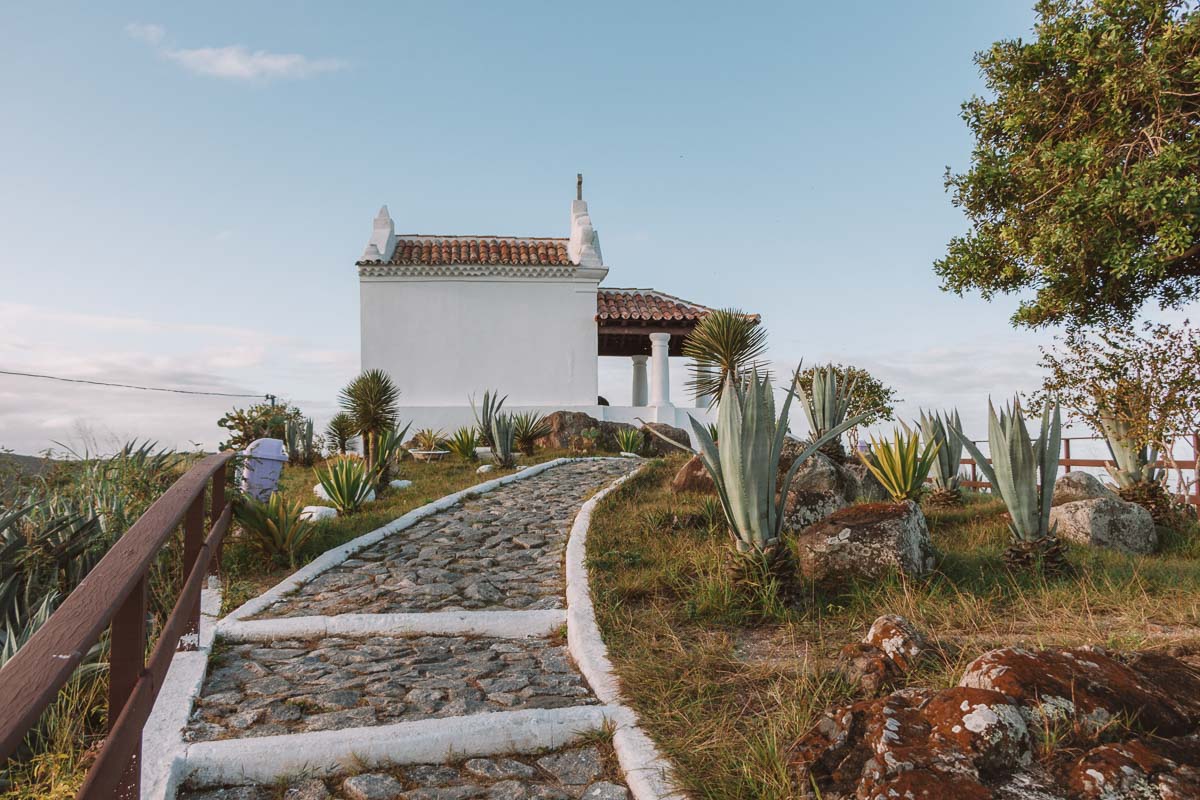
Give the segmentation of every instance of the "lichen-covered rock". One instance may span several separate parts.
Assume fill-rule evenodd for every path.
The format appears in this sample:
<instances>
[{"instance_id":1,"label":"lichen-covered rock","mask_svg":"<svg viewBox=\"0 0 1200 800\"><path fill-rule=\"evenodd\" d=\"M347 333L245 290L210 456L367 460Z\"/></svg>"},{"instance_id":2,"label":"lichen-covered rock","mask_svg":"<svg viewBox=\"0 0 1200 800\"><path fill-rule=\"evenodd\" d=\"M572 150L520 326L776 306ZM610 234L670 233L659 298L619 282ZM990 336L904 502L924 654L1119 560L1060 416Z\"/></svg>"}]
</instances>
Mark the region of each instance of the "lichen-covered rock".
<instances>
[{"instance_id":1,"label":"lichen-covered rock","mask_svg":"<svg viewBox=\"0 0 1200 800\"><path fill-rule=\"evenodd\" d=\"M926 574L934 565L934 554L925 517L915 503L908 501L901 504L864 504L843 509L801 531L794 543L796 558L802 572L809 579L826 584L857 578L879 579L893 570L916 576Z\"/></svg>"},{"instance_id":2,"label":"lichen-covered rock","mask_svg":"<svg viewBox=\"0 0 1200 800\"><path fill-rule=\"evenodd\" d=\"M907 671L911 669L927 647L925 638L908 619L898 615L882 615L875 620L863 640L863 644L873 646L902 670Z\"/></svg>"},{"instance_id":3,"label":"lichen-covered rock","mask_svg":"<svg viewBox=\"0 0 1200 800\"><path fill-rule=\"evenodd\" d=\"M860 642L847 646L842 650L839 671L848 682L858 685L864 695L873 696L897 683L915 664L925 647L924 638L906 618L895 615L884 615L875 620L865 638Z\"/></svg>"},{"instance_id":4,"label":"lichen-covered rock","mask_svg":"<svg viewBox=\"0 0 1200 800\"><path fill-rule=\"evenodd\" d=\"M868 503L883 502L889 500L889 495L880 482L861 460L854 459L846 462L843 466L844 472L855 480L855 501Z\"/></svg>"},{"instance_id":5,"label":"lichen-covered rock","mask_svg":"<svg viewBox=\"0 0 1200 800\"><path fill-rule=\"evenodd\" d=\"M841 493L824 491L810 492L793 490L789 493L784 525L785 529L791 531L798 531L827 518L834 513L849 506L849 502Z\"/></svg>"},{"instance_id":6,"label":"lichen-covered rock","mask_svg":"<svg viewBox=\"0 0 1200 800\"><path fill-rule=\"evenodd\" d=\"M678 470L671 484L672 491L676 493L688 492L715 495L716 491L715 483L702 462L699 456L693 456Z\"/></svg>"},{"instance_id":7,"label":"lichen-covered rock","mask_svg":"<svg viewBox=\"0 0 1200 800\"><path fill-rule=\"evenodd\" d=\"M1110 548L1133 554L1149 554L1156 550L1158 543L1157 533L1152 515L1142 506L1111 496L1068 502L1051 508L1050 521L1061 538L1078 543Z\"/></svg>"},{"instance_id":8,"label":"lichen-covered rock","mask_svg":"<svg viewBox=\"0 0 1200 800\"><path fill-rule=\"evenodd\" d=\"M535 446L552 449L566 449L572 446L572 441L582 437L583 431L595 429L601 432L597 444L601 449L612 451L617 448L616 431L620 429L637 427L626 423L599 420L583 412L555 411L545 417L545 423L549 429L548 433L535 441Z\"/></svg>"},{"instance_id":9,"label":"lichen-covered rock","mask_svg":"<svg viewBox=\"0 0 1200 800\"><path fill-rule=\"evenodd\" d=\"M657 456L673 455L679 453L680 449L664 441L660 437L664 437L686 448L691 449L689 433L680 428L658 422L648 422L643 427L659 434L658 436L648 432L644 433L648 453Z\"/></svg>"},{"instance_id":10,"label":"lichen-covered rock","mask_svg":"<svg viewBox=\"0 0 1200 800\"><path fill-rule=\"evenodd\" d=\"M1108 488L1096 477L1092 474L1080 471L1070 471L1056 479L1052 501L1052 506L1058 506L1077 501L1110 497L1117 497L1116 493Z\"/></svg>"},{"instance_id":11,"label":"lichen-covered rock","mask_svg":"<svg viewBox=\"0 0 1200 800\"><path fill-rule=\"evenodd\" d=\"M1074 795L1082 800L1112 800L1120 798L1166 800L1181 800L1200 797L1200 739L1193 735L1174 740L1151 738L1137 738L1122 743L1106 744L1093 748L1082 756L1071 766L1067 775L1068 786Z\"/></svg>"},{"instance_id":12,"label":"lichen-covered rock","mask_svg":"<svg viewBox=\"0 0 1200 800\"><path fill-rule=\"evenodd\" d=\"M958 685L998 691L1014 699L1023 709L1028 722L1040 727L1046 719L1070 720L1098 730L1119 716L1132 728L1171 737L1190 732L1200 721L1200 672L1169 656L1136 654L1123 663L1096 647L1033 651L1011 647L987 652L968 665Z\"/></svg>"}]
</instances>

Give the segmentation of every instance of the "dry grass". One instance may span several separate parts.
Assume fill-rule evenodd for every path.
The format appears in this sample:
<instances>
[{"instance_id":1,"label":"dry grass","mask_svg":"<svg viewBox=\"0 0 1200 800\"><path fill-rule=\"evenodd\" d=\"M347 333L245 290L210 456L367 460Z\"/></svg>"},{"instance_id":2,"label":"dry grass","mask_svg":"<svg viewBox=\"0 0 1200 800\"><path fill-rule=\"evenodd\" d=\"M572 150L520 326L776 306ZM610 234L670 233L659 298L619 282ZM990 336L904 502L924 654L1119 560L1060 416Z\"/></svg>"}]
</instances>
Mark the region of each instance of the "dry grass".
<instances>
[{"instance_id":1,"label":"dry grass","mask_svg":"<svg viewBox=\"0 0 1200 800\"><path fill-rule=\"evenodd\" d=\"M1008 537L1000 502L976 495L962 508L928 512L933 541L944 555L935 574L920 580L893 579L845 586L837 593L814 591L790 607L763 593L738 588L728 567L728 532L699 525L672 530L663 520L697 520L703 498L672 495L668 483L680 460L656 463L600 504L589 537L588 553L599 620L626 694L655 739L679 768L679 782L697 798L796 798L787 770L787 752L823 709L852 695L834 667L840 648L860 638L880 613L902 613L930 635L935 653L908 677L910 685L953 686L965 665L987 649L1015 643L1033 647L1095 643L1120 648L1200 649L1200 565L1196 534L1169 536L1160 555L1139 558L1075 547L1070 554L1078 574L1053 580L1007 573L1000 558Z\"/></svg>"}]
</instances>

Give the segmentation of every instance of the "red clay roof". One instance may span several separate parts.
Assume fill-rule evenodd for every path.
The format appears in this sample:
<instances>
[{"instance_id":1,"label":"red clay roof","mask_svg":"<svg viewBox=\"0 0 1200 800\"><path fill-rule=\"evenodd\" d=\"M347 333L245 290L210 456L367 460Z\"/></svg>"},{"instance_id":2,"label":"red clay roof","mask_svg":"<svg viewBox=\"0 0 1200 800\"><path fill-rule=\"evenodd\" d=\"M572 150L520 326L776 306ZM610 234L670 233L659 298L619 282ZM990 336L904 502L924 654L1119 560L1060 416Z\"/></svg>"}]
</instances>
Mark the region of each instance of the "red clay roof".
<instances>
[{"instance_id":1,"label":"red clay roof","mask_svg":"<svg viewBox=\"0 0 1200 800\"><path fill-rule=\"evenodd\" d=\"M597 295L597 321L614 323L624 321L695 322L712 310L707 307L656 291L645 289L613 289L601 288Z\"/></svg>"},{"instance_id":2,"label":"red clay roof","mask_svg":"<svg viewBox=\"0 0 1200 800\"><path fill-rule=\"evenodd\" d=\"M398 236L393 256L387 263L394 265L491 264L544 266L572 265L567 253L567 238L427 236L402 235Z\"/></svg>"}]
</instances>

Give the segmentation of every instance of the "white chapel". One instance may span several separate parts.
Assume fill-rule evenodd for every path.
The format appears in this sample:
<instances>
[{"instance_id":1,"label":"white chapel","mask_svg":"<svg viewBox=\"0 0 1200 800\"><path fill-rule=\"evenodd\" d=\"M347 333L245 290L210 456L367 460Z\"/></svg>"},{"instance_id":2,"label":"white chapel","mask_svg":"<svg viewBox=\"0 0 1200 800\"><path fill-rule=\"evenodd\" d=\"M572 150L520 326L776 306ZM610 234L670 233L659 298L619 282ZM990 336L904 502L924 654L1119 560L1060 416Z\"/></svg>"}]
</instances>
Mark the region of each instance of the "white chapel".
<instances>
[{"instance_id":1,"label":"white chapel","mask_svg":"<svg viewBox=\"0 0 1200 800\"><path fill-rule=\"evenodd\" d=\"M582 190L581 175L571 207L569 236L563 238L456 235L397 234L386 205L376 215L372 235L357 266L360 284L361 368L386 370L401 390L401 417L419 427L451 429L474 421L470 401L490 389L508 396L505 409L550 412L559 410L582 411L600 420L662 422L689 430L686 414L709 422L708 398L672 398L670 391L671 358L680 356L684 338L710 309L658 291L601 286L609 274ZM598 369L600 356L628 358L629 388L625 397L598 397Z\"/></svg>"}]
</instances>

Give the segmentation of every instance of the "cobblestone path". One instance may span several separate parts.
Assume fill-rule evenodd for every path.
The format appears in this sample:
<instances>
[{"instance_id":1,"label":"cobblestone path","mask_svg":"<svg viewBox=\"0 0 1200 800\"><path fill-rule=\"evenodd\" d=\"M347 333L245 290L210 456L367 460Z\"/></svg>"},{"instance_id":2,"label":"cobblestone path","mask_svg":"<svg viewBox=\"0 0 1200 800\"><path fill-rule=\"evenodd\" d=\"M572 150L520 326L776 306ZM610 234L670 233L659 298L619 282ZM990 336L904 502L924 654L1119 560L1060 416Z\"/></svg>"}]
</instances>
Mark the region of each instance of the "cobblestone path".
<instances>
[{"instance_id":1,"label":"cobblestone path","mask_svg":"<svg viewBox=\"0 0 1200 800\"><path fill-rule=\"evenodd\" d=\"M184 737L190 742L204 742L365 728L419 720L594 705L598 702L571 661L561 634L540 638L380 633L361 637L292 638L218 645ZM594 492L637 467L635 461L614 459L570 462L475 497L425 519L352 556L266 609L259 619L346 614L418 613L440 611L526 611L564 608L563 558L568 532L581 504ZM282 793L279 783L182 790L179 796L193 800L259 800L284 796L293 800L437 800L522 798L616 800L628 797L607 742L599 742L539 755L466 759L452 764L427 764L319 777L297 776Z\"/></svg>"}]
</instances>

